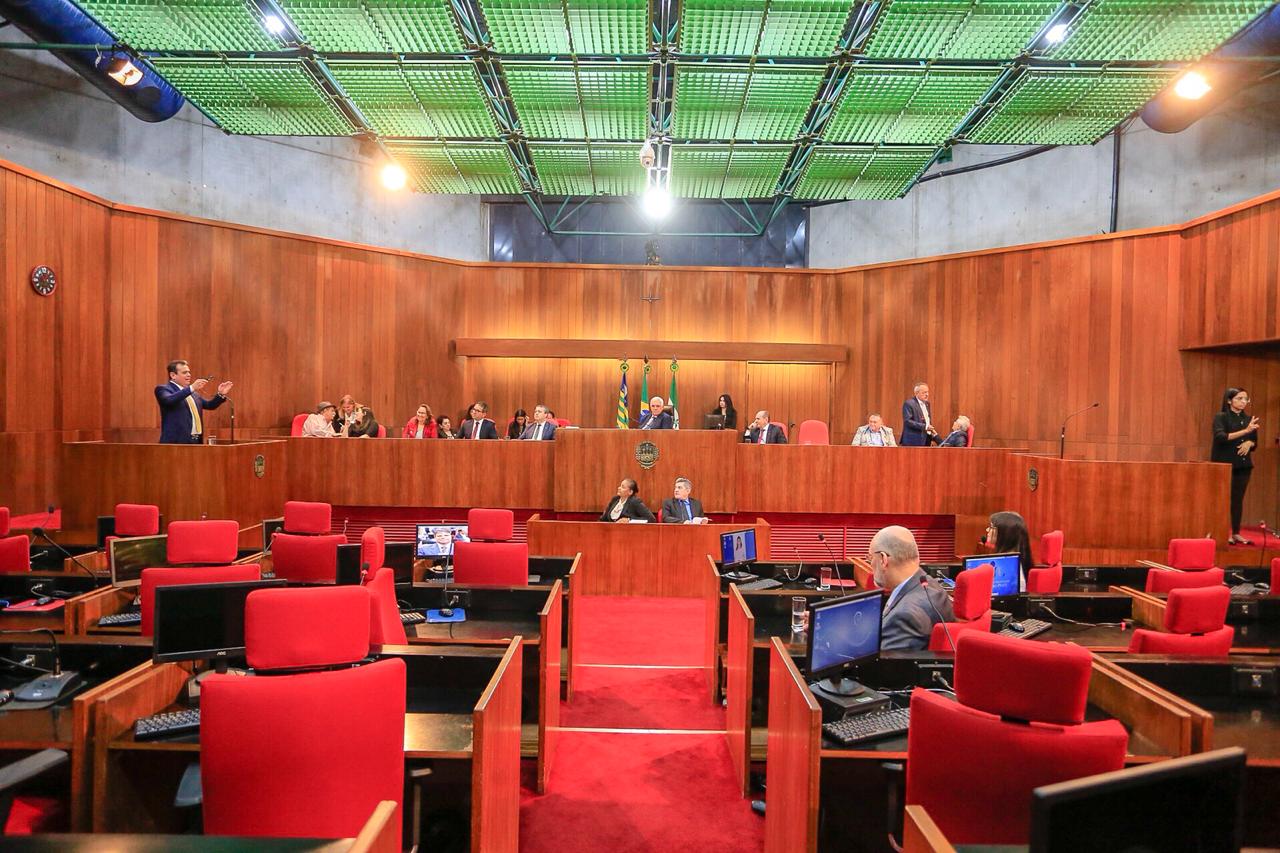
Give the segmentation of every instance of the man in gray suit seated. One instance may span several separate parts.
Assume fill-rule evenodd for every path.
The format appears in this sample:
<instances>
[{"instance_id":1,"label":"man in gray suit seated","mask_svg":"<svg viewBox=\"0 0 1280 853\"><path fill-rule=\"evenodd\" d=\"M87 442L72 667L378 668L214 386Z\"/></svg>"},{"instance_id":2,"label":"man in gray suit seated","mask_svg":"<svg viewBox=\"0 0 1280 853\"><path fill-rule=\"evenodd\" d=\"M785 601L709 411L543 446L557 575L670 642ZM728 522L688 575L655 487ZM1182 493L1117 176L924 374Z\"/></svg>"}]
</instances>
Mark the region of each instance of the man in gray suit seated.
<instances>
[{"instance_id":1,"label":"man in gray suit seated","mask_svg":"<svg viewBox=\"0 0 1280 853\"><path fill-rule=\"evenodd\" d=\"M955 621L951 600L940 585L930 581L919 565L919 553L913 534L903 526L892 526L881 529L873 538L868 558L873 570L875 582L889 593L882 613L881 650L923 650L927 648L933 625L940 621Z\"/></svg>"},{"instance_id":2,"label":"man in gray suit seated","mask_svg":"<svg viewBox=\"0 0 1280 853\"><path fill-rule=\"evenodd\" d=\"M874 413L869 416L867 424L859 427L855 434L851 443L854 446L872 446L895 447L896 445L892 429L884 425L881 415Z\"/></svg>"}]
</instances>

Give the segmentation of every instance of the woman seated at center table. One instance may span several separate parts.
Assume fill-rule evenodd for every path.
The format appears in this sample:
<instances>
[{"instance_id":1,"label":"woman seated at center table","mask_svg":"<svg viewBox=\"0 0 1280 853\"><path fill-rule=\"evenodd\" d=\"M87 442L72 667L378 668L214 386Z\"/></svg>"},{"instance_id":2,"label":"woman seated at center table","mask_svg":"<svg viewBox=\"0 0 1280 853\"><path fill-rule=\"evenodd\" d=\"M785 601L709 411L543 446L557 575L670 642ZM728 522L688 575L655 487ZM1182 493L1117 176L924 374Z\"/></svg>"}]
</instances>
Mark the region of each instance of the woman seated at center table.
<instances>
[{"instance_id":1,"label":"woman seated at center table","mask_svg":"<svg viewBox=\"0 0 1280 853\"><path fill-rule=\"evenodd\" d=\"M612 498L600 517L599 521L624 523L635 521L656 522L655 516L638 496L638 485L634 479L626 478L621 481L618 487L616 496Z\"/></svg>"}]
</instances>

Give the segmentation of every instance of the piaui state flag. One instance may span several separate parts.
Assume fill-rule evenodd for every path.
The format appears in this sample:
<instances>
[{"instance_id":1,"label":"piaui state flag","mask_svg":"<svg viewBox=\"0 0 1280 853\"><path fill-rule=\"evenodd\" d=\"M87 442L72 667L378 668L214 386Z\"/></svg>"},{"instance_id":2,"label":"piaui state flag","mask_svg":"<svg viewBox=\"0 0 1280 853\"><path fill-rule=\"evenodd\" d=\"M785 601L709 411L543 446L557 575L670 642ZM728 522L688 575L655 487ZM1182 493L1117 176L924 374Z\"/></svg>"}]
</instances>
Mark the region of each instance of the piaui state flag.
<instances>
[{"instance_id":1,"label":"piaui state flag","mask_svg":"<svg viewBox=\"0 0 1280 853\"><path fill-rule=\"evenodd\" d=\"M627 376L628 364L626 358L620 364L621 376L616 417L616 426L620 429L629 429L628 391L627 382Z\"/></svg>"}]
</instances>

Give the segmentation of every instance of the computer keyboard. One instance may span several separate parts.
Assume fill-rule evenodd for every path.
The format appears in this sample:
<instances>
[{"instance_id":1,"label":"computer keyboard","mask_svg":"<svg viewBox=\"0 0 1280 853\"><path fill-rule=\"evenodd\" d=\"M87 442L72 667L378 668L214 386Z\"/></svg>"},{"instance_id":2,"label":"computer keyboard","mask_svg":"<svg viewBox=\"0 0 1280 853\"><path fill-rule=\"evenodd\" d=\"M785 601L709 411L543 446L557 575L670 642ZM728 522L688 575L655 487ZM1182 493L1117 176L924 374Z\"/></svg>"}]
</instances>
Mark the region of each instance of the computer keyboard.
<instances>
[{"instance_id":1,"label":"computer keyboard","mask_svg":"<svg viewBox=\"0 0 1280 853\"><path fill-rule=\"evenodd\" d=\"M400 614L402 625L413 625L426 622L426 617L421 611L401 611Z\"/></svg>"},{"instance_id":2,"label":"computer keyboard","mask_svg":"<svg viewBox=\"0 0 1280 853\"><path fill-rule=\"evenodd\" d=\"M133 611L107 615L100 618L98 622L98 627L109 627L136 626L141 624L141 615L140 611Z\"/></svg>"},{"instance_id":3,"label":"computer keyboard","mask_svg":"<svg viewBox=\"0 0 1280 853\"><path fill-rule=\"evenodd\" d=\"M898 708L851 715L839 721L824 724L822 728L826 737L846 746L904 734L908 729L910 713L908 708Z\"/></svg>"},{"instance_id":4,"label":"computer keyboard","mask_svg":"<svg viewBox=\"0 0 1280 853\"><path fill-rule=\"evenodd\" d=\"M200 709L189 709L180 711L163 713L141 718L135 722L134 734L135 740L148 740L200 731Z\"/></svg>"},{"instance_id":5,"label":"computer keyboard","mask_svg":"<svg viewBox=\"0 0 1280 853\"><path fill-rule=\"evenodd\" d=\"M768 590L782 587L783 585L780 581L770 578L760 578L749 582L736 584L739 590Z\"/></svg>"},{"instance_id":6,"label":"computer keyboard","mask_svg":"<svg viewBox=\"0 0 1280 853\"><path fill-rule=\"evenodd\" d=\"M1029 618L1016 622L1012 622L997 633L1001 636L1024 639L1029 639L1047 631L1052 627L1051 623L1038 619ZM1023 630L1019 631L1012 627L1015 624L1020 624Z\"/></svg>"},{"instance_id":7,"label":"computer keyboard","mask_svg":"<svg viewBox=\"0 0 1280 853\"><path fill-rule=\"evenodd\" d=\"M1234 597L1238 596L1245 597L1255 595L1258 591L1254 583L1241 583L1230 587L1230 595Z\"/></svg>"}]
</instances>

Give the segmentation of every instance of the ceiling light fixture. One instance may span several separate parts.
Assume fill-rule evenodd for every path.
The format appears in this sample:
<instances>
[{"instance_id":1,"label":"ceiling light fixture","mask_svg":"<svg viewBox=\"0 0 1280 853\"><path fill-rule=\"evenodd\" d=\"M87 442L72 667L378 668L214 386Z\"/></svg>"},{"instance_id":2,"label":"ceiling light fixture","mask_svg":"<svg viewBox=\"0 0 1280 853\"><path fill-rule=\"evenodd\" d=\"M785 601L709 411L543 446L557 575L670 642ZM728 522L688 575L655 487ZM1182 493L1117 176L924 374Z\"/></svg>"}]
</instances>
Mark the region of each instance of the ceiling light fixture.
<instances>
[{"instance_id":1,"label":"ceiling light fixture","mask_svg":"<svg viewBox=\"0 0 1280 853\"><path fill-rule=\"evenodd\" d=\"M266 14L263 18L264 25L268 32L277 36L284 34L286 28L284 22L278 15L272 14Z\"/></svg>"},{"instance_id":2,"label":"ceiling light fixture","mask_svg":"<svg viewBox=\"0 0 1280 853\"><path fill-rule=\"evenodd\" d=\"M114 57L107 62L104 69L106 74L120 85L131 88L143 79L143 72L128 59L123 57Z\"/></svg>"},{"instance_id":3,"label":"ceiling light fixture","mask_svg":"<svg viewBox=\"0 0 1280 853\"><path fill-rule=\"evenodd\" d=\"M381 181L385 188L392 191L398 191L404 188L407 182L407 174L401 166L393 162L389 162L383 168L380 175Z\"/></svg>"},{"instance_id":4,"label":"ceiling light fixture","mask_svg":"<svg viewBox=\"0 0 1280 853\"><path fill-rule=\"evenodd\" d=\"M1203 75L1195 71L1188 71L1175 84L1174 91L1180 97L1191 100L1198 100L1212 90L1212 86L1208 82Z\"/></svg>"},{"instance_id":5,"label":"ceiling light fixture","mask_svg":"<svg viewBox=\"0 0 1280 853\"><path fill-rule=\"evenodd\" d=\"M668 216L672 208L672 199L670 193L665 187L657 186L650 186L645 192L641 200L643 210L646 216L654 220L661 220Z\"/></svg>"},{"instance_id":6,"label":"ceiling light fixture","mask_svg":"<svg viewBox=\"0 0 1280 853\"><path fill-rule=\"evenodd\" d=\"M1046 40L1051 44L1059 44L1065 40L1069 32L1069 26L1065 23L1059 23L1052 26L1046 33Z\"/></svg>"}]
</instances>

